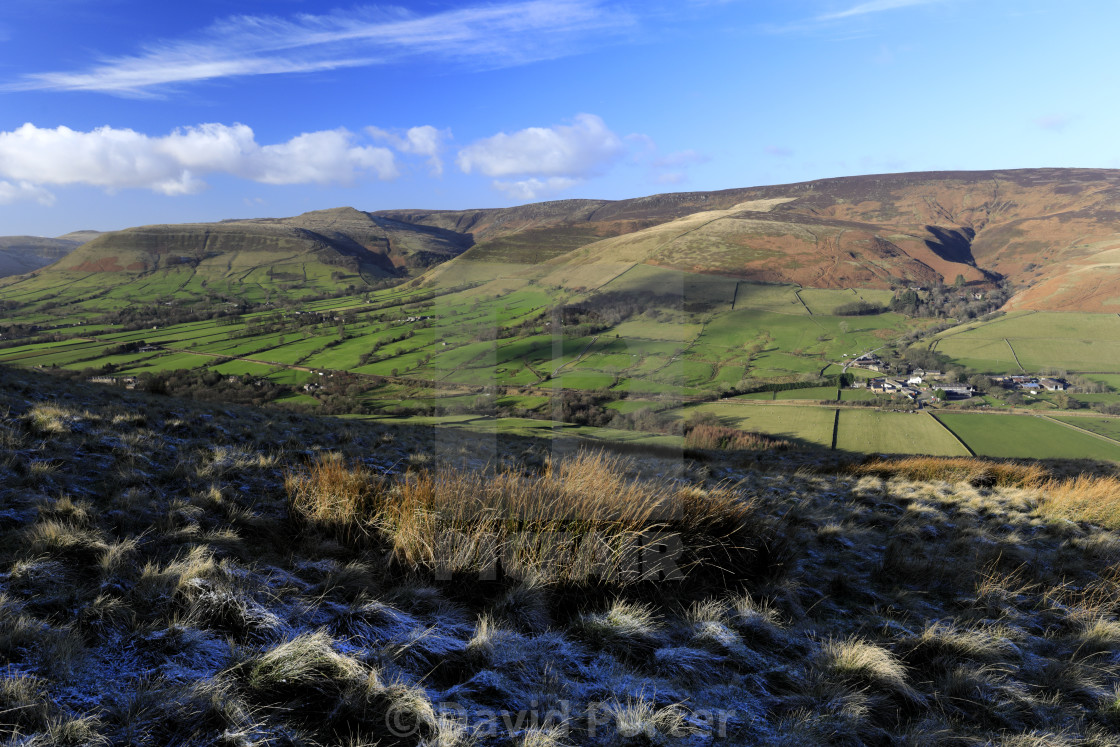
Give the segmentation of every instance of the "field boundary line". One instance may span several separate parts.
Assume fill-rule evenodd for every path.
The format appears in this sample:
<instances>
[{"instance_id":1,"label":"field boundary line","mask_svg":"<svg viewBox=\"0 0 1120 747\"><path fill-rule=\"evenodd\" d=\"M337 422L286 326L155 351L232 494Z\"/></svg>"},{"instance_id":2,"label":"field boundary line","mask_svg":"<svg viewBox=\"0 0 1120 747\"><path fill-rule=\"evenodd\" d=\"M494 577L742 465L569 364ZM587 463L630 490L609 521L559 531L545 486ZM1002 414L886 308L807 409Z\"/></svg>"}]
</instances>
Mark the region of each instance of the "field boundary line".
<instances>
[{"instance_id":1,"label":"field boundary line","mask_svg":"<svg viewBox=\"0 0 1120 747\"><path fill-rule=\"evenodd\" d=\"M970 456L974 457L978 456L973 449L951 428L946 424L932 412L927 410L927 414L944 429L953 436L954 439L963 446Z\"/></svg>"},{"instance_id":2,"label":"field boundary line","mask_svg":"<svg viewBox=\"0 0 1120 747\"><path fill-rule=\"evenodd\" d=\"M1039 413L1035 416L1058 424L1077 431L1087 434L1116 445L1120 445L1120 440L1115 439L1095 432L1057 419L1051 416Z\"/></svg>"},{"instance_id":3,"label":"field boundary line","mask_svg":"<svg viewBox=\"0 0 1120 747\"><path fill-rule=\"evenodd\" d=\"M593 345L597 342L600 336L598 333L591 340L575 358L569 362L565 363L554 369L551 375L554 379L564 368L574 365L584 358Z\"/></svg>"},{"instance_id":4,"label":"field boundary line","mask_svg":"<svg viewBox=\"0 0 1120 747\"><path fill-rule=\"evenodd\" d=\"M811 309L804 300L800 296L801 291L804 288L800 288L795 291L795 296L798 300L803 306L811 318L814 315Z\"/></svg>"},{"instance_id":5,"label":"field boundary line","mask_svg":"<svg viewBox=\"0 0 1120 747\"><path fill-rule=\"evenodd\" d=\"M837 449L839 425L840 409L838 408L834 410L834 417L832 437L831 446L831 450L835 451Z\"/></svg>"},{"instance_id":6,"label":"field boundary line","mask_svg":"<svg viewBox=\"0 0 1120 747\"><path fill-rule=\"evenodd\" d=\"M1017 356L1017 354L1013 347L1007 338L1002 339L1011 351L1016 364L1020 369L1024 373L1026 373L1025 369L1022 365Z\"/></svg>"}]
</instances>

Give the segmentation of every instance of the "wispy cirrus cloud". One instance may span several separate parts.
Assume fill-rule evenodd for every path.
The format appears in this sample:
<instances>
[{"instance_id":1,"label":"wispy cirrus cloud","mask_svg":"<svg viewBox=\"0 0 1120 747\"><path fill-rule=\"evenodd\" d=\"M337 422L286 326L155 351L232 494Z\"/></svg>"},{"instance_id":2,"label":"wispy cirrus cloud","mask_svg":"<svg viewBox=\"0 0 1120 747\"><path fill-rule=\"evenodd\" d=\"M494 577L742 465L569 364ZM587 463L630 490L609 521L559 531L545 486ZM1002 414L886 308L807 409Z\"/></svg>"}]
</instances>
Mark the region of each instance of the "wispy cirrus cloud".
<instances>
[{"instance_id":1,"label":"wispy cirrus cloud","mask_svg":"<svg viewBox=\"0 0 1120 747\"><path fill-rule=\"evenodd\" d=\"M853 30L850 22L865 19L884 12L949 3L954 0L867 0L842 9L819 14L784 23L768 24L762 27L765 32L776 34L818 33L825 31L834 34L841 29L847 29L847 36L842 38L856 38L866 35L866 30Z\"/></svg>"},{"instance_id":2,"label":"wispy cirrus cloud","mask_svg":"<svg viewBox=\"0 0 1120 747\"><path fill-rule=\"evenodd\" d=\"M815 17L815 21L828 21L839 20L909 7L941 3L946 0L870 0L840 11L823 14Z\"/></svg>"},{"instance_id":3,"label":"wispy cirrus cloud","mask_svg":"<svg viewBox=\"0 0 1120 747\"><path fill-rule=\"evenodd\" d=\"M628 12L605 7L600 0L525 0L521 2L481 5L421 15L399 7L374 6L322 14L303 14L290 17L240 15L219 21L192 38L166 40L145 45L138 54L104 59L82 70L33 73L3 88L10 90L94 91L133 97L159 96L166 88L181 84L242 76L316 72L384 64L415 58L488 68L512 66L569 55L590 44L623 34L636 23Z\"/></svg>"}]
</instances>

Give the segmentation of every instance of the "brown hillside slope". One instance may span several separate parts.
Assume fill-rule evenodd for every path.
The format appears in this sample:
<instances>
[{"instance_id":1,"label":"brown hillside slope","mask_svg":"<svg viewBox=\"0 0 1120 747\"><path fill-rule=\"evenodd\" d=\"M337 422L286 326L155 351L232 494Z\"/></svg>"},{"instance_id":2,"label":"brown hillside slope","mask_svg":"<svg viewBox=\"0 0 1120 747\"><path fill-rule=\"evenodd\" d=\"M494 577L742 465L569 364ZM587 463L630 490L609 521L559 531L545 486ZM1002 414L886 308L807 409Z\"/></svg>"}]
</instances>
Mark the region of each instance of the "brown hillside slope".
<instances>
[{"instance_id":1,"label":"brown hillside slope","mask_svg":"<svg viewBox=\"0 0 1120 747\"><path fill-rule=\"evenodd\" d=\"M152 272L186 262L193 264L217 258L256 255L265 264L272 258L306 255L326 264L357 267L382 275L398 275L425 268L456 256L468 248L471 242L467 236L429 227L405 224L349 208L337 208L280 219L233 220L216 223L142 226L103 234L84 245L56 265L56 269L89 272Z\"/></svg>"},{"instance_id":2,"label":"brown hillside slope","mask_svg":"<svg viewBox=\"0 0 1120 747\"><path fill-rule=\"evenodd\" d=\"M792 282L814 287L888 287L901 283L951 282L959 275L972 282L1004 276L1022 290L1012 302L1017 307L1109 311L1120 299L1120 171L1088 169L1028 169L974 172L934 172L859 176L747 189L661 195L621 201L565 200L505 209L460 211L383 211L374 215L470 233L476 244L462 259L553 265L550 280L592 276L586 265L641 263L770 282Z\"/></svg>"}]
</instances>

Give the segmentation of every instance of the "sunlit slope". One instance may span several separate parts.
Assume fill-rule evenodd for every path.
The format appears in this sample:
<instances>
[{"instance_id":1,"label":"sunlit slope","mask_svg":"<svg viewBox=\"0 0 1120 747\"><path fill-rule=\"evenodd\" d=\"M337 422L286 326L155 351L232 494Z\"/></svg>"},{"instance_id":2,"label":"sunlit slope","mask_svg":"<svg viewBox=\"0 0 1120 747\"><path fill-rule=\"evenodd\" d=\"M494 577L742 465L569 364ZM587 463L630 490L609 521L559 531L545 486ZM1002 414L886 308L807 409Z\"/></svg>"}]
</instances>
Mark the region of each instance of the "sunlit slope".
<instances>
[{"instance_id":1,"label":"sunlit slope","mask_svg":"<svg viewBox=\"0 0 1120 747\"><path fill-rule=\"evenodd\" d=\"M207 282L231 282L240 278L265 286L278 280L289 283L342 273L341 284L428 273L428 286L487 283L487 292L500 292L535 282L575 293L599 288L639 266L754 282L793 284L808 288L894 288L937 283L1007 281L1018 291L1010 308L1112 312L1120 308L1120 170L1031 169L979 172L938 172L858 176L765 187L658 195L626 200L561 200L500 209L460 210L392 210L370 213L345 207L293 217L134 228L99 236L44 273L57 275L40 285L54 287L79 275L103 275L99 284L121 284L154 273L181 273L185 267Z\"/></svg>"},{"instance_id":2,"label":"sunlit slope","mask_svg":"<svg viewBox=\"0 0 1120 747\"><path fill-rule=\"evenodd\" d=\"M1120 171L1061 168L976 172L939 172L858 176L758 188L664 195L621 201L560 201L492 211L388 211L395 219L470 233L476 244L458 263L467 273L484 274L483 268L465 269L469 263L491 263L494 276L516 276L574 288L594 288L638 264L766 282L796 283L809 288L896 287L906 284L1007 279L1021 290L1012 307L1059 310L1110 311L1120 300ZM547 265L544 274L522 271L518 265Z\"/></svg>"},{"instance_id":3,"label":"sunlit slope","mask_svg":"<svg viewBox=\"0 0 1120 747\"><path fill-rule=\"evenodd\" d=\"M215 260L231 269L235 266L256 266L263 261L285 262L297 257L312 257L319 262L384 274L394 274L400 269L423 268L461 253L470 243L464 237L435 229L402 224L347 208L303 214L293 218L232 221L218 223L144 226L101 235L59 263L55 269L83 272L150 272L185 264L196 266Z\"/></svg>"},{"instance_id":4,"label":"sunlit slope","mask_svg":"<svg viewBox=\"0 0 1120 747\"><path fill-rule=\"evenodd\" d=\"M29 276L0 283L0 300L62 300L85 303L94 298L140 300L170 297L205 299L219 294L247 300L332 291L352 285L361 288L378 279L416 274L463 252L470 244L470 238L433 228L403 224L348 208L312 212L291 218L194 224L144 226L100 235L50 267Z\"/></svg>"},{"instance_id":5,"label":"sunlit slope","mask_svg":"<svg viewBox=\"0 0 1120 747\"><path fill-rule=\"evenodd\" d=\"M727 209L700 212L627 235L595 242L553 262L555 266L542 282L581 288L596 287L638 264L760 282L790 283L823 288L887 288L901 280L930 284L942 276L937 271L876 234L876 226L777 212L773 209L785 203L778 200L748 201ZM971 268L960 266L963 273Z\"/></svg>"}]
</instances>

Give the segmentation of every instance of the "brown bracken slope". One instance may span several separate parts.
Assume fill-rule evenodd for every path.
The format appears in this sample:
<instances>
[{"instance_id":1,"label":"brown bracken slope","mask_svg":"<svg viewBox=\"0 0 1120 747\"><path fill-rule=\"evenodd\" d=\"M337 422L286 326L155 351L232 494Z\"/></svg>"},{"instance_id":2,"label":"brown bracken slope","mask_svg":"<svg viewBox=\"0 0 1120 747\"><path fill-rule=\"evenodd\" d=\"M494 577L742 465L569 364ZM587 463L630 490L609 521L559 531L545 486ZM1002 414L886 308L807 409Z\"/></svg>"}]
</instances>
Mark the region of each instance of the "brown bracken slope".
<instances>
[{"instance_id":1,"label":"brown bracken slope","mask_svg":"<svg viewBox=\"0 0 1120 747\"><path fill-rule=\"evenodd\" d=\"M475 276L493 262L495 272L508 272L511 265L575 288L618 268L638 264L766 282L796 283L810 287L894 287L954 281L958 276L978 284L1005 279L1017 291L1009 305L1018 308L1120 312L1120 170L1072 169L1029 169L975 172L936 172L857 176L766 187L658 195L626 200L560 200L509 208L453 211L399 210L364 212L349 207L318 211L291 218L224 221L220 223L141 227L100 235L53 267L88 272L149 273L185 261L216 260L236 254L240 263L272 263L277 257L310 256L324 263L360 268L372 276L415 275L444 262L475 262Z\"/></svg>"},{"instance_id":2,"label":"brown bracken slope","mask_svg":"<svg viewBox=\"0 0 1120 747\"><path fill-rule=\"evenodd\" d=\"M619 201L567 200L503 209L456 211L383 211L374 215L467 234L476 245L463 258L524 263L563 262L566 255L580 265L620 253L632 261L684 270L819 287L887 287L904 283L952 282L959 274L970 282L1005 278L1019 291L1010 304L1019 308L1120 311L1120 171L1092 169L1026 169L1001 171L909 173L836 178L794 184L712 192L670 194Z\"/></svg>"}]
</instances>

